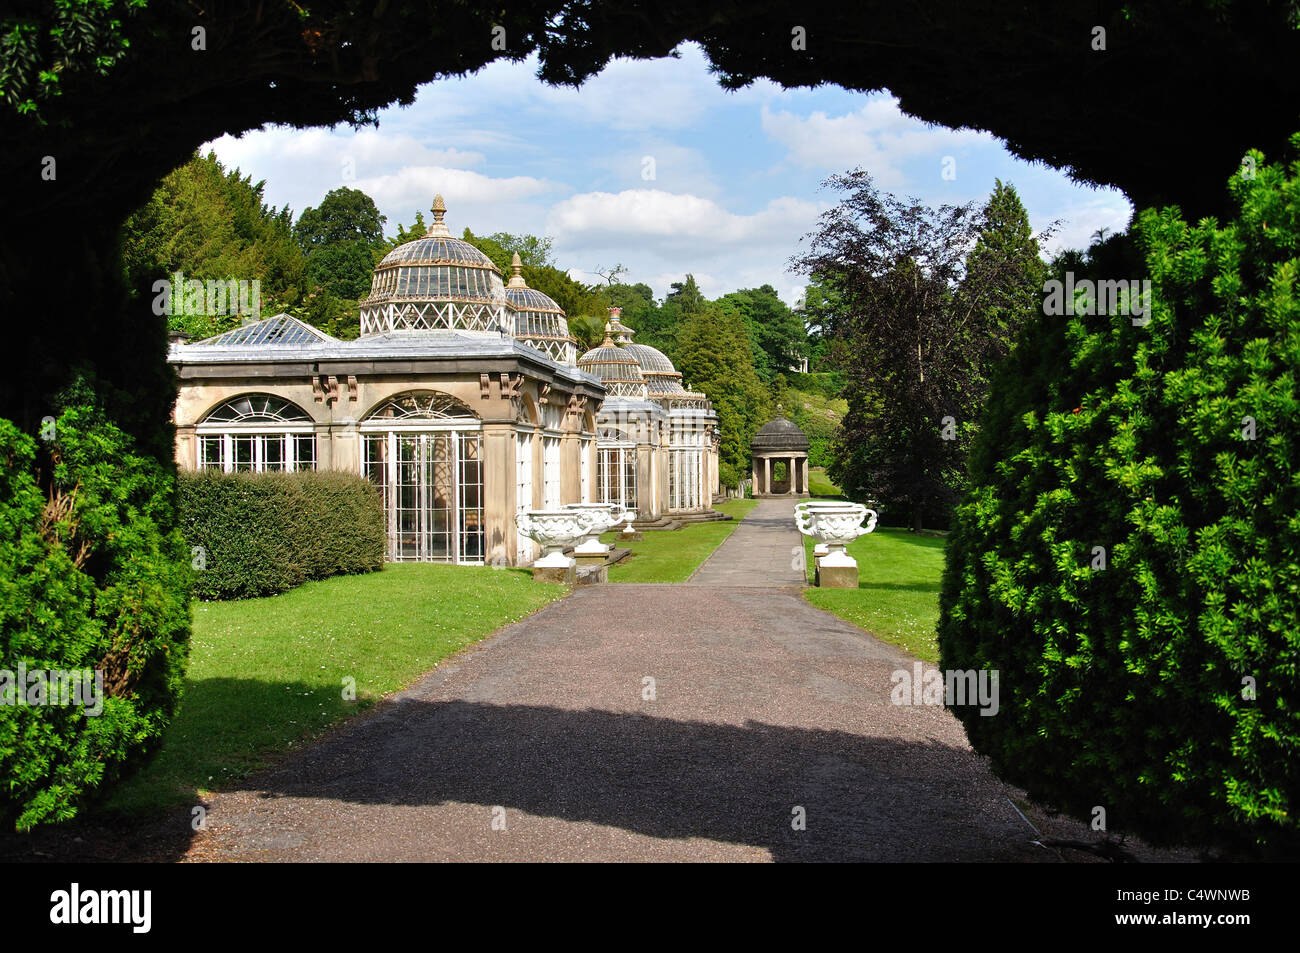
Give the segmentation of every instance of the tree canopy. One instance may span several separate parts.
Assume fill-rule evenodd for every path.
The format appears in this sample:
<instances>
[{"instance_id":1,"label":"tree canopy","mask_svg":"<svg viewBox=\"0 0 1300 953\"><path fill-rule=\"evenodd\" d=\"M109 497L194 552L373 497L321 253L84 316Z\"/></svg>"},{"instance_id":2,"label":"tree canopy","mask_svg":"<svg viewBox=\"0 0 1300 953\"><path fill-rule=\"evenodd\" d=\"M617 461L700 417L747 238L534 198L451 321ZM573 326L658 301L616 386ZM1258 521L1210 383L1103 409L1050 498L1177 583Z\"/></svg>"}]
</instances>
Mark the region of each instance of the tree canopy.
<instances>
[{"instance_id":1,"label":"tree canopy","mask_svg":"<svg viewBox=\"0 0 1300 953\"><path fill-rule=\"evenodd\" d=\"M307 276L316 287L340 299L357 301L368 293L378 254L385 246L383 228L386 218L381 214L370 196L359 190L344 187L329 191L318 207L305 208L294 227L294 234L307 258Z\"/></svg>"},{"instance_id":2,"label":"tree canopy","mask_svg":"<svg viewBox=\"0 0 1300 953\"><path fill-rule=\"evenodd\" d=\"M1044 268L1027 216L1013 188L998 183L982 213L972 205L932 207L881 193L867 173L859 170L828 180L845 197L824 215L806 253L795 261L801 268L835 289L835 308L825 313L834 362L846 372L848 409L833 451L831 474L852 497L878 500L893 515L902 509L915 529L952 506L962 490L965 451L987 394L989 374L1040 300Z\"/></svg>"},{"instance_id":3,"label":"tree canopy","mask_svg":"<svg viewBox=\"0 0 1300 953\"><path fill-rule=\"evenodd\" d=\"M306 261L293 236L291 210L268 207L263 199L264 183L225 169L211 152L203 157L197 155L164 178L148 201L128 218L122 233L122 270L127 286L145 293L159 280L173 281L178 272L186 280L258 280L261 311L271 313L296 306L303 299ZM238 323L240 315L187 314L175 307L169 317L169 328L199 337L212 335Z\"/></svg>"}]
</instances>

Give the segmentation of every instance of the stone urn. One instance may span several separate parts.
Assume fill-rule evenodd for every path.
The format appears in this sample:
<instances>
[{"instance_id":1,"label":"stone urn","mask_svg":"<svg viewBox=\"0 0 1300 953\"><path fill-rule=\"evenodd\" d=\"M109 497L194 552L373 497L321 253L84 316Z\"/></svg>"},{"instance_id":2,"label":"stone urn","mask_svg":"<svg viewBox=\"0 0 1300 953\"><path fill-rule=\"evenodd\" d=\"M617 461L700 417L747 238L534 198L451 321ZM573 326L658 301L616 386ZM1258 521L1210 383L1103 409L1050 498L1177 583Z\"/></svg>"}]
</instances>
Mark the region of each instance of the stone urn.
<instances>
[{"instance_id":1,"label":"stone urn","mask_svg":"<svg viewBox=\"0 0 1300 953\"><path fill-rule=\"evenodd\" d=\"M621 519L625 524L622 531L622 536L629 538L635 537L640 538L632 525L637 517L636 510L624 507L622 513Z\"/></svg>"},{"instance_id":2,"label":"stone urn","mask_svg":"<svg viewBox=\"0 0 1300 953\"><path fill-rule=\"evenodd\" d=\"M876 512L860 504L840 503L833 506L810 507L796 512L796 524L800 532L826 545L827 554L816 559L816 578L818 586L840 588L858 588L858 564L846 551L848 543L874 530L878 516Z\"/></svg>"},{"instance_id":3,"label":"stone urn","mask_svg":"<svg viewBox=\"0 0 1300 953\"><path fill-rule=\"evenodd\" d=\"M565 509L591 513L595 518L587 535L575 548L575 557L599 557L604 558L612 547L599 541L600 534L615 526L622 518L621 505L616 503L572 503L563 505Z\"/></svg>"},{"instance_id":4,"label":"stone urn","mask_svg":"<svg viewBox=\"0 0 1300 953\"><path fill-rule=\"evenodd\" d=\"M519 530L543 547L544 555L533 563L535 577L555 581L572 582L576 575L576 561L564 554L564 549L585 539L594 525L604 525L599 515L586 510L574 509L530 510L516 515L515 521Z\"/></svg>"},{"instance_id":5,"label":"stone urn","mask_svg":"<svg viewBox=\"0 0 1300 953\"><path fill-rule=\"evenodd\" d=\"M812 509L833 509L855 504L847 504L843 501L821 500L809 500L797 503L795 507L796 521L800 519L801 515ZM813 552L814 558L819 558L828 555L829 551L827 543L818 541L815 545ZM872 525L874 526L874 516Z\"/></svg>"}]
</instances>

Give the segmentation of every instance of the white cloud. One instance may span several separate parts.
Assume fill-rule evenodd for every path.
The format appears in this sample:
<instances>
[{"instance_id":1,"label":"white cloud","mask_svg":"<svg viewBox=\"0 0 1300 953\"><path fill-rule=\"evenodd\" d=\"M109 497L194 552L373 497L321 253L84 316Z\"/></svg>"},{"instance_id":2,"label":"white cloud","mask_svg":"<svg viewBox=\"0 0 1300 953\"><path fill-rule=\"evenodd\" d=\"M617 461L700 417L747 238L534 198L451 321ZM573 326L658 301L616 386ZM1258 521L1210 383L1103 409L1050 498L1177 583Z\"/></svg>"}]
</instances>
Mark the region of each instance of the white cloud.
<instances>
[{"instance_id":1,"label":"white cloud","mask_svg":"<svg viewBox=\"0 0 1300 953\"><path fill-rule=\"evenodd\" d=\"M787 161L801 167L822 170L841 171L860 166L870 172L880 186L889 189L904 187L906 180L902 165L919 157L933 156L937 175L941 156L974 146L996 144L996 140L988 134L969 130L957 131L941 127L931 127L902 113L897 99L888 95L873 95L858 111L836 116L818 110L804 116L788 111L773 112L766 102L762 105L761 122L763 132L788 148Z\"/></svg>"},{"instance_id":2,"label":"white cloud","mask_svg":"<svg viewBox=\"0 0 1300 953\"><path fill-rule=\"evenodd\" d=\"M356 180L352 185L371 196L381 208L427 208L435 194L442 194L449 208L463 211L477 207L494 206L534 197L562 187L554 183L528 176L494 178L475 171L435 166L409 166L390 174Z\"/></svg>"},{"instance_id":3,"label":"white cloud","mask_svg":"<svg viewBox=\"0 0 1300 953\"><path fill-rule=\"evenodd\" d=\"M693 125L714 105L709 94L717 92L717 83L707 72L707 63L701 50L691 43L680 48L680 58L663 58L652 60L615 59L600 73L590 79L580 88L547 86L534 80L535 59L529 58L529 105L551 117L570 122L591 124L618 130L648 131L658 129L682 129Z\"/></svg>"},{"instance_id":4,"label":"white cloud","mask_svg":"<svg viewBox=\"0 0 1300 953\"><path fill-rule=\"evenodd\" d=\"M778 197L753 214L738 214L711 199L653 189L631 189L616 193L588 192L566 198L552 206L547 221L547 233L555 237L555 250L564 262L579 262L585 267L570 269L575 279L591 283L597 280L593 268L622 263L630 269L623 279L627 283L645 282L661 297L688 272L694 275L704 295L712 298L738 288L772 284L789 304L796 300L803 281L786 270L797 239L812 229L821 210L816 204L791 197Z\"/></svg>"},{"instance_id":5,"label":"white cloud","mask_svg":"<svg viewBox=\"0 0 1300 953\"><path fill-rule=\"evenodd\" d=\"M630 149L612 150L591 159L592 168L603 170L612 187L650 188L671 192L687 192L712 198L718 198L720 190L712 174L710 161L699 149L656 137L638 137L638 142ZM599 183L592 183L589 187L599 187Z\"/></svg>"},{"instance_id":6,"label":"white cloud","mask_svg":"<svg viewBox=\"0 0 1300 953\"><path fill-rule=\"evenodd\" d=\"M690 194L676 194L656 189L628 189L617 193L591 192L571 196L554 205L548 219L548 231L572 245L596 245L618 235L621 241L655 244L667 248L683 244L705 243L720 248L741 244L786 245L809 229L815 221L819 210L813 203L790 197L776 198L754 215L741 215L728 211L715 201Z\"/></svg>"},{"instance_id":7,"label":"white cloud","mask_svg":"<svg viewBox=\"0 0 1300 953\"><path fill-rule=\"evenodd\" d=\"M315 167L339 176L348 161L357 174L363 174L366 170L397 165L431 165L458 168L482 165L486 157L480 152L438 147L410 135L395 134L378 129L338 130L318 128L297 130L279 127L249 134L239 138L224 136L210 144L226 165L243 167L266 162L293 163L303 167Z\"/></svg>"},{"instance_id":8,"label":"white cloud","mask_svg":"<svg viewBox=\"0 0 1300 953\"><path fill-rule=\"evenodd\" d=\"M1092 242L1093 233L1104 227L1109 235L1124 231L1132 213L1132 206L1123 194L1112 188L1095 191L1094 196L1085 201L1068 203L1064 208L1048 213L1030 210L1030 219L1037 231L1059 219L1058 231L1045 242L1044 255L1049 258L1062 249L1087 249Z\"/></svg>"}]
</instances>

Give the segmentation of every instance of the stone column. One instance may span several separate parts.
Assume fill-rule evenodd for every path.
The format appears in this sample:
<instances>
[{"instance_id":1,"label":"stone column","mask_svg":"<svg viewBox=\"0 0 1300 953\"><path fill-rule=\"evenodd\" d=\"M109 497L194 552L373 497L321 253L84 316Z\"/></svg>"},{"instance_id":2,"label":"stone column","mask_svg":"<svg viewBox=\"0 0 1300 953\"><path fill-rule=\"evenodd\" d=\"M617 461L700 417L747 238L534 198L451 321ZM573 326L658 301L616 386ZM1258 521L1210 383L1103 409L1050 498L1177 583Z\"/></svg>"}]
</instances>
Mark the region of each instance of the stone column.
<instances>
[{"instance_id":1,"label":"stone column","mask_svg":"<svg viewBox=\"0 0 1300 953\"><path fill-rule=\"evenodd\" d=\"M771 476L772 468L770 455L764 458L764 486L763 495L771 495Z\"/></svg>"},{"instance_id":2,"label":"stone column","mask_svg":"<svg viewBox=\"0 0 1300 953\"><path fill-rule=\"evenodd\" d=\"M561 503L582 502L581 494L581 447L577 433L565 433L561 438Z\"/></svg>"},{"instance_id":3,"label":"stone column","mask_svg":"<svg viewBox=\"0 0 1300 953\"><path fill-rule=\"evenodd\" d=\"M655 496L655 461L652 447L643 444L636 447L637 473L636 502L635 507L639 519L653 520L659 517Z\"/></svg>"},{"instance_id":4,"label":"stone column","mask_svg":"<svg viewBox=\"0 0 1300 953\"><path fill-rule=\"evenodd\" d=\"M532 482L532 509L541 509L544 505L544 448L540 428L533 430L529 437L531 444Z\"/></svg>"},{"instance_id":5,"label":"stone column","mask_svg":"<svg viewBox=\"0 0 1300 953\"><path fill-rule=\"evenodd\" d=\"M194 470L198 466L196 430L194 424L176 427L176 438L174 455L178 468L184 470Z\"/></svg>"},{"instance_id":6,"label":"stone column","mask_svg":"<svg viewBox=\"0 0 1300 953\"><path fill-rule=\"evenodd\" d=\"M480 463L482 478L484 549L483 557L488 564L503 564L517 565L517 531L514 523L515 507L515 438L513 424L489 423L483 425Z\"/></svg>"},{"instance_id":7,"label":"stone column","mask_svg":"<svg viewBox=\"0 0 1300 953\"><path fill-rule=\"evenodd\" d=\"M802 482L801 493L805 495L810 495L809 482L809 461L807 457L803 457L801 469L802 475Z\"/></svg>"},{"instance_id":8,"label":"stone column","mask_svg":"<svg viewBox=\"0 0 1300 953\"><path fill-rule=\"evenodd\" d=\"M796 461L795 457L791 456L787 462L787 488L786 495L795 495L796 477L795 471Z\"/></svg>"}]
</instances>

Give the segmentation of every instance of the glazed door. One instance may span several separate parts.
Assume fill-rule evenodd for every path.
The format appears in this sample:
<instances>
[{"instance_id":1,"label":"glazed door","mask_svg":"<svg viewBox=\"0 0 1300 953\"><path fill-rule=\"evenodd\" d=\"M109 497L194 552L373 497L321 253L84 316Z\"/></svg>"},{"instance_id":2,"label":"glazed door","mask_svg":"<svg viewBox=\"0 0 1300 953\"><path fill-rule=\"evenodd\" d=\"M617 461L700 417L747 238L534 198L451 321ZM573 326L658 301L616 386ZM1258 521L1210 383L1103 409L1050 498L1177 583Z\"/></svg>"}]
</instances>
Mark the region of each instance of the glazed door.
<instances>
[{"instance_id":1,"label":"glazed door","mask_svg":"<svg viewBox=\"0 0 1300 953\"><path fill-rule=\"evenodd\" d=\"M479 435L444 431L427 432L394 432L365 434L364 471L382 490L387 525L388 557L391 561L478 562L482 560L481 469L479 465Z\"/></svg>"}]
</instances>

